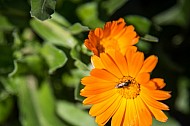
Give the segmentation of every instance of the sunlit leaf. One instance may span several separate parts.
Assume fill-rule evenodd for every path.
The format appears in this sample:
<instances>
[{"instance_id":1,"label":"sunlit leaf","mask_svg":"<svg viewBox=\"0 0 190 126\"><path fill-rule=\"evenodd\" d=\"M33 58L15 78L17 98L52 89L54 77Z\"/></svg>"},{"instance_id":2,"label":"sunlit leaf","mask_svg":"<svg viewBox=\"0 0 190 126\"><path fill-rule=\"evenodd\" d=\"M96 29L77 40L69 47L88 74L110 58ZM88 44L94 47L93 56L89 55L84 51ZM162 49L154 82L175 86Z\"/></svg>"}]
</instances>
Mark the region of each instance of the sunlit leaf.
<instances>
[{"instance_id":1,"label":"sunlit leaf","mask_svg":"<svg viewBox=\"0 0 190 126\"><path fill-rule=\"evenodd\" d=\"M77 23L73 24L70 28L69 26L69 30L70 30L72 34L77 34L85 31L89 31L89 28L87 26L83 26L79 23Z\"/></svg>"},{"instance_id":2,"label":"sunlit leaf","mask_svg":"<svg viewBox=\"0 0 190 126\"><path fill-rule=\"evenodd\" d=\"M45 20L51 18L51 14L53 14L55 9L56 4L56 0L31 0L31 16L34 17L35 17L41 20Z\"/></svg>"},{"instance_id":3,"label":"sunlit leaf","mask_svg":"<svg viewBox=\"0 0 190 126\"><path fill-rule=\"evenodd\" d=\"M102 8L105 8L106 9L108 14L111 15L112 14L123 5L129 0L118 0L120 1L114 0L106 0L108 1L104 1L102 4Z\"/></svg>"},{"instance_id":4,"label":"sunlit leaf","mask_svg":"<svg viewBox=\"0 0 190 126\"><path fill-rule=\"evenodd\" d=\"M148 34L152 23L151 22L151 21L146 18L142 16L136 15L128 15L130 16L126 16L125 19L127 23L127 24L131 24L135 26L135 31L136 31L141 34Z\"/></svg>"},{"instance_id":5,"label":"sunlit leaf","mask_svg":"<svg viewBox=\"0 0 190 126\"><path fill-rule=\"evenodd\" d=\"M47 121L51 126L55 125L56 126L66 126L58 117L56 114L55 109L55 100L50 86L48 82L46 81L44 81L41 85L41 87L38 92L38 95L40 107L43 114L48 121Z\"/></svg>"},{"instance_id":6,"label":"sunlit leaf","mask_svg":"<svg viewBox=\"0 0 190 126\"><path fill-rule=\"evenodd\" d=\"M65 101L61 100L63 101L58 101L57 104L57 112L60 117L66 121L70 123L74 126L86 126L90 125L91 126L97 126L97 125L92 117L91 118L87 111L82 110L78 108L77 107L77 106L72 103Z\"/></svg>"},{"instance_id":7,"label":"sunlit leaf","mask_svg":"<svg viewBox=\"0 0 190 126\"><path fill-rule=\"evenodd\" d=\"M100 20L99 21L98 14L98 6L96 2L90 2L85 4L84 4L78 7L77 9L77 13L78 17L82 20L83 24L84 24L92 28L101 27L105 24Z\"/></svg>"},{"instance_id":8,"label":"sunlit leaf","mask_svg":"<svg viewBox=\"0 0 190 126\"><path fill-rule=\"evenodd\" d=\"M50 74L54 72L57 69L63 66L64 66L65 62L66 64L67 58L64 52L50 44L44 44L44 45L41 50L41 53L45 59L49 67L49 72Z\"/></svg>"},{"instance_id":9,"label":"sunlit leaf","mask_svg":"<svg viewBox=\"0 0 190 126\"><path fill-rule=\"evenodd\" d=\"M65 18L58 13L56 11L52 16L52 20L66 27L67 27L71 26L70 22Z\"/></svg>"},{"instance_id":10,"label":"sunlit leaf","mask_svg":"<svg viewBox=\"0 0 190 126\"><path fill-rule=\"evenodd\" d=\"M69 31L65 29L61 26L52 20L47 20L42 22L42 21L35 20L31 20L31 24L32 28L36 31L38 35L48 42L54 44L61 46L63 46L69 48L73 48L77 42L77 40L73 37Z\"/></svg>"},{"instance_id":11,"label":"sunlit leaf","mask_svg":"<svg viewBox=\"0 0 190 126\"><path fill-rule=\"evenodd\" d=\"M51 92L50 87L49 87L47 82L42 83L39 90L37 87L37 79L32 76L28 76L26 77L20 77L14 78L14 83L17 83L19 86L18 90L19 108L22 126L54 126L52 125L60 126L65 126L64 123L62 123L56 115L54 109L55 111L54 104L54 99Z\"/></svg>"}]
</instances>

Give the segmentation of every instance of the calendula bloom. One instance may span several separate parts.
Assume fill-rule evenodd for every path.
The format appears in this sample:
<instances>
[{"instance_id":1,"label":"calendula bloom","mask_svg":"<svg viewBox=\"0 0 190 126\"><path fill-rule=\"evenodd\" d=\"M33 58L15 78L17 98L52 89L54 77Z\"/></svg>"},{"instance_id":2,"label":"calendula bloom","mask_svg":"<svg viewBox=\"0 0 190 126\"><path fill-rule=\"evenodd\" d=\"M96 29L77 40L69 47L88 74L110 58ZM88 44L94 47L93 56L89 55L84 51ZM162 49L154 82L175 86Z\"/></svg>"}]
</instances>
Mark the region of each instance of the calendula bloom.
<instances>
[{"instance_id":1,"label":"calendula bloom","mask_svg":"<svg viewBox=\"0 0 190 126\"><path fill-rule=\"evenodd\" d=\"M161 90L165 85L163 78L156 78L150 79L150 74L155 67L157 63L158 59L156 56L152 55L145 59L144 60L144 55L141 51L140 53L135 46L131 46L126 52L126 54L124 55L117 51L111 50L106 53L101 53L99 57L94 54L91 59L92 63L95 68L91 71L89 76L82 78L81 82L85 87L82 89L80 94L85 97L86 97L82 104L89 105L93 105L90 109L89 114L96 117L95 121L100 125L105 125L111 118L111 126L152 126L152 116L154 116L158 121L165 122L167 121L167 117L162 110L169 110L169 107L160 101L170 98L170 92Z\"/></svg>"},{"instance_id":2,"label":"calendula bloom","mask_svg":"<svg viewBox=\"0 0 190 126\"><path fill-rule=\"evenodd\" d=\"M90 50L96 55L99 56L100 53L105 52L111 48L111 49L115 48L114 49L120 50L121 53L125 54L127 45L128 46L134 45L138 42L139 38L134 30L134 28L132 25L126 26L126 24L123 18L121 18L116 21L108 22L106 23L103 29L101 28L96 28L96 29L89 32L88 39L85 40L85 46Z\"/></svg>"}]
</instances>

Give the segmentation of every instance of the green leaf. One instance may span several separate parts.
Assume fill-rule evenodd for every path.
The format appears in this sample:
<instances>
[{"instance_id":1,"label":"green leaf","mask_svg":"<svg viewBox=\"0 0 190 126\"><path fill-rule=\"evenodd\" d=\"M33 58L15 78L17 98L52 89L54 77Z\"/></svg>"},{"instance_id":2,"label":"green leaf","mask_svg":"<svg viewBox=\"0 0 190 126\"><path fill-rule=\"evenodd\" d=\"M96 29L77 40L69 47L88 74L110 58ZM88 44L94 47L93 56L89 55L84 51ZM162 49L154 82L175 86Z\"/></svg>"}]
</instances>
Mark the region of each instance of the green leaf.
<instances>
[{"instance_id":1,"label":"green leaf","mask_svg":"<svg viewBox=\"0 0 190 126\"><path fill-rule=\"evenodd\" d=\"M85 87L80 83L78 83L75 89L74 96L75 96L75 100L82 101L85 99L84 97L80 95L81 88L82 89Z\"/></svg>"},{"instance_id":2,"label":"green leaf","mask_svg":"<svg viewBox=\"0 0 190 126\"><path fill-rule=\"evenodd\" d=\"M78 17L82 20L83 24L84 24L92 28L101 27L105 24L100 20L99 21L98 14L98 6L96 2L90 2L85 4L84 4L78 7L76 11L77 11L77 13Z\"/></svg>"},{"instance_id":3,"label":"green leaf","mask_svg":"<svg viewBox=\"0 0 190 126\"><path fill-rule=\"evenodd\" d=\"M189 97L190 91L188 89L190 88L189 83L190 83L190 79L188 77L182 76L180 77L179 78L177 87L178 91L178 94L175 102L175 106L177 110L185 114L189 114L190 112L190 104L189 106L190 101Z\"/></svg>"},{"instance_id":4,"label":"green leaf","mask_svg":"<svg viewBox=\"0 0 190 126\"><path fill-rule=\"evenodd\" d=\"M89 31L90 30L87 26L83 26L79 23L77 23L73 24L70 28L69 26L69 30L70 30L72 34L78 34L85 31Z\"/></svg>"},{"instance_id":5,"label":"green leaf","mask_svg":"<svg viewBox=\"0 0 190 126\"><path fill-rule=\"evenodd\" d=\"M65 126L64 123L63 124L56 115L54 109L55 111L54 99L52 93L48 84L47 81L44 81L41 85L39 89L38 88L37 89L38 85L36 78L33 76L26 76L22 77L18 77L14 78L14 83L15 83L19 86L18 91L18 99L20 116L21 122L23 126L54 126L52 125L59 126Z\"/></svg>"},{"instance_id":6,"label":"green leaf","mask_svg":"<svg viewBox=\"0 0 190 126\"><path fill-rule=\"evenodd\" d=\"M85 71L89 71L90 69L88 66L81 61L80 60L76 60L74 63L75 66L80 69Z\"/></svg>"},{"instance_id":7,"label":"green leaf","mask_svg":"<svg viewBox=\"0 0 190 126\"><path fill-rule=\"evenodd\" d=\"M71 26L70 22L66 21L68 20L66 19L58 13L55 12L52 16L52 20L62 25L63 26L67 27Z\"/></svg>"},{"instance_id":8,"label":"green leaf","mask_svg":"<svg viewBox=\"0 0 190 126\"><path fill-rule=\"evenodd\" d=\"M134 25L136 31L139 33L144 35L149 33L150 28L152 24L151 21L146 18L142 16L136 15L128 15L130 16L126 16L125 19L127 23L127 24L131 24Z\"/></svg>"},{"instance_id":9,"label":"green leaf","mask_svg":"<svg viewBox=\"0 0 190 126\"><path fill-rule=\"evenodd\" d=\"M138 43L136 45L139 49L141 51L145 53L148 53L150 51L151 47L151 43L148 42L140 39Z\"/></svg>"},{"instance_id":10,"label":"green leaf","mask_svg":"<svg viewBox=\"0 0 190 126\"><path fill-rule=\"evenodd\" d=\"M37 33L40 36L45 40L50 43L69 48L73 48L77 42L77 40L73 37L69 31L65 29L54 21L52 20L40 21L33 19L30 23L32 27Z\"/></svg>"},{"instance_id":11,"label":"green leaf","mask_svg":"<svg viewBox=\"0 0 190 126\"><path fill-rule=\"evenodd\" d=\"M64 52L59 49L55 47L51 44L44 44L41 50L41 53L42 55L45 59L49 67L49 72L50 74L54 72L57 69L63 66L64 66L65 62L66 64L67 58Z\"/></svg>"},{"instance_id":12,"label":"green leaf","mask_svg":"<svg viewBox=\"0 0 190 126\"><path fill-rule=\"evenodd\" d=\"M77 106L69 102L65 101L58 101L57 104L57 112L60 117L68 122L74 126L97 126L97 124L95 123L93 118L91 117L90 116L87 112L78 108L77 107Z\"/></svg>"},{"instance_id":13,"label":"green leaf","mask_svg":"<svg viewBox=\"0 0 190 126\"><path fill-rule=\"evenodd\" d=\"M118 9L128 1L129 0L118 0L120 1L114 0L106 0L108 1L104 1L102 4L102 7L106 9L108 14L111 15Z\"/></svg>"},{"instance_id":14,"label":"green leaf","mask_svg":"<svg viewBox=\"0 0 190 126\"><path fill-rule=\"evenodd\" d=\"M75 47L71 49L70 54L72 58L76 60L80 60L80 53L81 49L80 45L76 45Z\"/></svg>"},{"instance_id":15,"label":"green leaf","mask_svg":"<svg viewBox=\"0 0 190 126\"><path fill-rule=\"evenodd\" d=\"M160 25L166 25L170 24L182 26L182 27L187 28L189 26L190 22L189 23L190 17L190 13L189 15L190 9L189 4L190 6L190 1L188 0L179 0L174 6L170 8L165 11L162 12L157 15L154 16L153 19L154 22Z\"/></svg>"},{"instance_id":16,"label":"green leaf","mask_svg":"<svg viewBox=\"0 0 190 126\"><path fill-rule=\"evenodd\" d=\"M41 85L41 87L38 92L38 96L39 100L40 108L43 114L46 118L48 120L47 122L52 126L65 126L63 122L61 122L61 121L57 116L55 112L55 99L54 99L52 91L49 83L47 82L49 81L43 81ZM47 104L48 102L48 106Z\"/></svg>"},{"instance_id":17,"label":"green leaf","mask_svg":"<svg viewBox=\"0 0 190 126\"><path fill-rule=\"evenodd\" d=\"M56 4L56 0L31 0L31 16L34 17L38 18L40 20L45 20L51 18L51 14L53 14L55 9Z\"/></svg>"},{"instance_id":18,"label":"green leaf","mask_svg":"<svg viewBox=\"0 0 190 126\"><path fill-rule=\"evenodd\" d=\"M152 42L158 42L159 41L157 37L147 34L144 35L146 36L139 38L145 41Z\"/></svg>"},{"instance_id":19,"label":"green leaf","mask_svg":"<svg viewBox=\"0 0 190 126\"><path fill-rule=\"evenodd\" d=\"M6 17L0 14L0 30L12 30L14 27L7 19Z\"/></svg>"},{"instance_id":20,"label":"green leaf","mask_svg":"<svg viewBox=\"0 0 190 126\"><path fill-rule=\"evenodd\" d=\"M7 98L2 100L0 98L0 116L1 114L0 119L0 124L1 124L8 118L12 111L13 105L13 98L9 96Z\"/></svg>"}]
</instances>

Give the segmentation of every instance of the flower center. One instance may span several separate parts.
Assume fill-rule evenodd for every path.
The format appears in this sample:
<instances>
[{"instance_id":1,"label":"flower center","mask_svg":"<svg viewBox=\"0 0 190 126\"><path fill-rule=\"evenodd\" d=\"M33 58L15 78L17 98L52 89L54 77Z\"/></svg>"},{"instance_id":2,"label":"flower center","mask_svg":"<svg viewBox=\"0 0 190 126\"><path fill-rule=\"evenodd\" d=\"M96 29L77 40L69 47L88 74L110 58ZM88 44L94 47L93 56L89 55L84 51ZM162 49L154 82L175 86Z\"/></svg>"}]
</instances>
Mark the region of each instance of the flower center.
<instances>
[{"instance_id":1,"label":"flower center","mask_svg":"<svg viewBox=\"0 0 190 126\"><path fill-rule=\"evenodd\" d=\"M137 97L139 95L140 91L140 86L136 81L135 79L129 76L125 76L127 77L124 77L121 79L120 80L116 86L114 87L117 89L117 93L118 93L124 97L128 99L133 99Z\"/></svg>"}]
</instances>

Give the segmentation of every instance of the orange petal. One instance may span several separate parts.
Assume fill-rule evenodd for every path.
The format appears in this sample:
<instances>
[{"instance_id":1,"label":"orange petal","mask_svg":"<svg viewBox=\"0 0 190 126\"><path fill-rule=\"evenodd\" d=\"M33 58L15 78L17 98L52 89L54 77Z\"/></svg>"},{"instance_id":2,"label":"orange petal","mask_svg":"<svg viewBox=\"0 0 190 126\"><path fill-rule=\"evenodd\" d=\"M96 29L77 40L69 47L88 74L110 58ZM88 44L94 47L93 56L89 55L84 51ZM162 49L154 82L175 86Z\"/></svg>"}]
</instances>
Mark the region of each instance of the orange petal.
<instances>
[{"instance_id":1,"label":"orange petal","mask_svg":"<svg viewBox=\"0 0 190 126\"><path fill-rule=\"evenodd\" d=\"M117 94L115 94L111 97L110 97L104 101L101 102L97 104L94 104L91 108L89 112L89 114L93 116L97 116L101 114L107 110L116 100L119 96L119 94L115 93Z\"/></svg>"},{"instance_id":2,"label":"orange petal","mask_svg":"<svg viewBox=\"0 0 190 126\"><path fill-rule=\"evenodd\" d=\"M146 94L149 94L149 96L156 100L165 100L171 97L170 92L169 91L155 90L150 90L144 87L140 87L143 88L144 91L148 93Z\"/></svg>"},{"instance_id":3,"label":"orange petal","mask_svg":"<svg viewBox=\"0 0 190 126\"><path fill-rule=\"evenodd\" d=\"M148 83L150 79L150 74L148 73L144 73L146 72L138 74L138 77L137 75L136 80L138 83L143 85Z\"/></svg>"},{"instance_id":4,"label":"orange petal","mask_svg":"<svg viewBox=\"0 0 190 126\"><path fill-rule=\"evenodd\" d=\"M141 88L141 91L140 96L142 99L146 104L146 105L151 106L158 109L165 110L169 110L169 107L163 103L157 101L151 97L150 98L149 94L146 94L148 93L144 91L147 91L143 89L145 88Z\"/></svg>"},{"instance_id":5,"label":"orange petal","mask_svg":"<svg viewBox=\"0 0 190 126\"><path fill-rule=\"evenodd\" d=\"M151 126L152 124L152 117L149 110L148 110L147 106L143 103L142 99L138 96L138 97L134 99L135 104L137 112L138 120L139 118L139 126Z\"/></svg>"},{"instance_id":6,"label":"orange petal","mask_svg":"<svg viewBox=\"0 0 190 126\"><path fill-rule=\"evenodd\" d=\"M150 110L156 119L161 122L166 122L168 118L164 113L162 113L164 112L159 109L149 106L148 106Z\"/></svg>"},{"instance_id":7,"label":"orange petal","mask_svg":"<svg viewBox=\"0 0 190 126\"><path fill-rule=\"evenodd\" d=\"M113 115L111 123L112 126L121 126L122 119L124 118L124 115L126 107L126 98L122 98L121 101L121 103L115 114Z\"/></svg>"},{"instance_id":8,"label":"orange petal","mask_svg":"<svg viewBox=\"0 0 190 126\"><path fill-rule=\"evenodd\" d=\"M105 70L101 69L95 69L97 68L93 69L90 73L92 77L93 76L104 80L109 80L114 82L118 82L118 78L111 73Z\"/></svg>"},{"instance_id":9,"label":"orange petal","mask_svg":"<svg viewBox=\"0 0 190 126\"><path fill-rule=\"evenodd\" d=\"M149 81L146 83L142 84L143 86L149 89L153 90L157 89L157 88L154 82L150 80L151 81Z\"/></svg>"},{"instance_id":10,"label":"orange petal","mask_svg":"<svg viewBox=\"0 0 190 126\"><path fill-rule=\"evenodd\" d=\"M161 88L165 87L166 84L164 83L164 79L160 78L155 78L151 79L155 84L158 90L159 89L163 89Z\"/></svg>"},{"instance_id":11,"label":"orange petal","mask_svg":"<svg viewBox=\"0 0 190 126\"><path fill-rule=\"evenodd\" d=\"M91 57L91 62L94 67L100 69L104 69L105 68L101 61L101 60L98 56L94 55L92 56Z\"/></svg>"},{"instance_id":12,"label":"orange petal","mask_svg":"<svg viewBox=\"0 0 190 126\"><path fill-rule=\"evenodd\" d=\"M149 56L144 62L143 67L142 67L140 72L152 72L152 71L155 67L158 61L158 60L157 56L153 55Z\"/></svg>"},{"instance_id":13,"label":"orange petal","mask_svg":"<svg viewBox=\"0 0 190 126\"><path fill-rule=\"evenodd\" d=\"M81 83L84 85L107 85L115 83L114 82L110 80L106 80L101 78L99 78L92 76L87 76L81 79Z\"/></svg>"},{"instance_id":14,"label":"orange petal","mask_svg":"<svg viewBox=\"0 0 190 126\"><path fill-rule=\"evenodd\" d=\"M115 51L111 50L109 53L109 54L112 58L112 60L113 58L117 66L121 72L123 76L128 76L128 69L126 60L124 56L118 51L114 50Z\"/></svg>"},{"instance_id":15,"label":"orange petal","mask_svg":"<svg viewBox=\"0 0 190 126\"><path fill-rule=\"evenodd\" d=\"M85 88L81 90L80 95L87 97L99 94L110 90L114 89L115 86L111 87L112 86L108 86L104 88L97 88L95 89L93 85L93 87L87 86Z\"/></svg>"},{"instance_id":16,"label":"orange petal","mask_svg":"<svg viewBox=\"0 0 190 126\"><path fill-rule=\"evenodd\" d=\"M127 105L125 113L125 117L123 125L126 126L138 126L138 117L135 104L134 103L134 99L127 99L127 103L126 107Z\"/></svg>"},{"instance_id":17,"label":"orange petal","mask_svg":"<svg viewBox=\"0 0 190 126\"><path fill-rule=\"evenodd\" d=\"M108 98L114 95L115 91L116 90L111 90L104 92L100 94L91 96L87 98L82 102L85 104L96 104L100 102L104 101Z\"/></svg>"},{"instance_id":18,"label":"orange petal","mask_svg":"<svg viewBox=\"0 0 190 126\"><path fill-rule=\"evenodd\" d=\"M94 34L100 38L104 37L103 36L103 30L101 28L97 28L94 30Z\"/></svg>"},{"instance_id":19,"label":"orange petal","mask_svg":"<svg viewBox=\"0 0 190 126\"><path fill-rule=\"evenodd\" d=\"M139 72L143 64L144 60L144 54L141 52L137 52L133 54L132 57L131 61L128 61L128 63L129 75L133 77L137 77L136 76Z\"/></svg>"},{"instance_id":20,"label":"orange petal","mask_svg":"<svg viewBox=\"0 0 190 126\"><path fill-rule=\"evenodd\" d=\"M108 108L101 114L96 117L96 122L99 124L105 125L113 115L115 113L119 106L120 106L122 97L118 97L115 101L115 102L112 103L114 104L110 104L112 105Z\"/></svg>"},{"instance_id":21,"label":"orange petal","mask_svg":"<svg viewBox=\"0 0 190 126\"><path fill-rule=\"evenodd\" d=\"M111 57L104 53L101 53L100 55L102 62L107 70L119 78L122 78L123 76L120 71L119 69L113 60L112 58L111 60Z\"/></svg>"}]
</instances>

